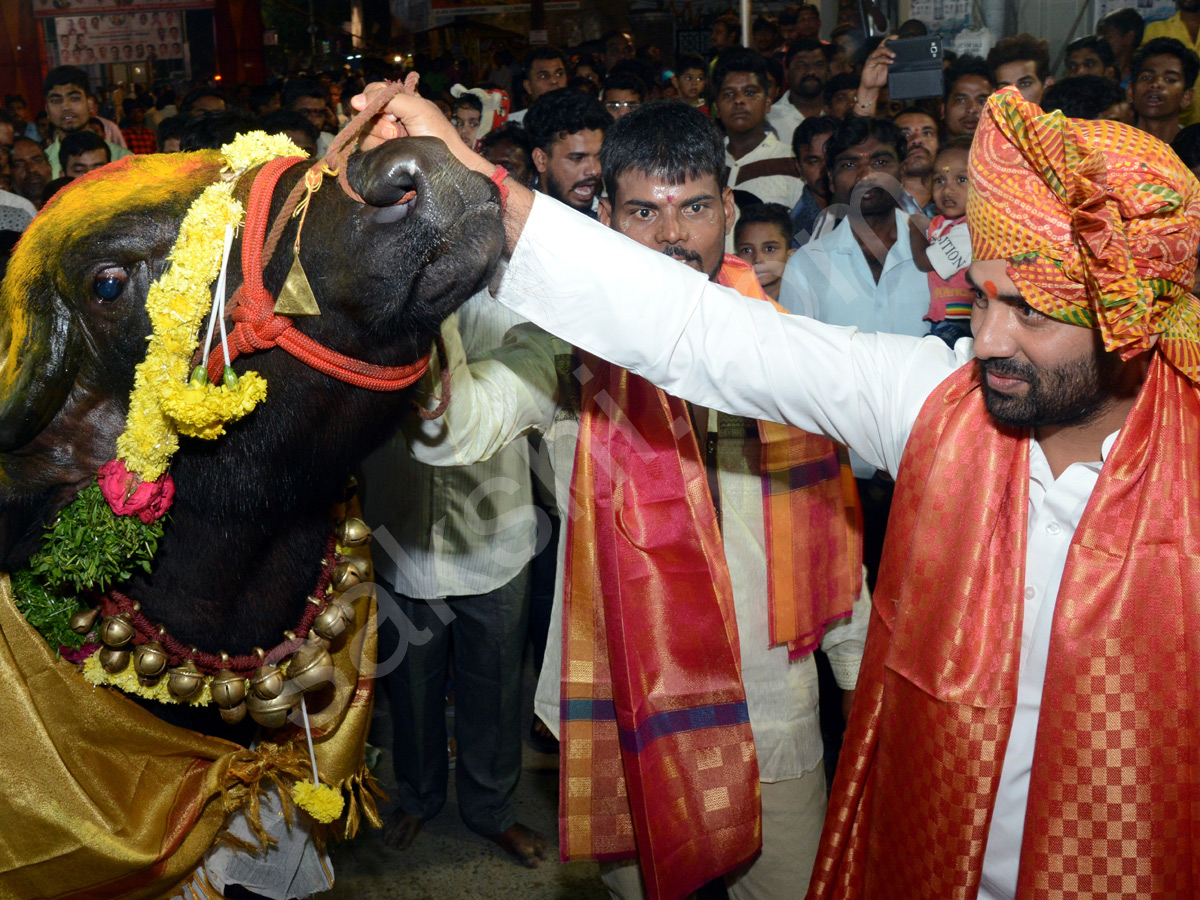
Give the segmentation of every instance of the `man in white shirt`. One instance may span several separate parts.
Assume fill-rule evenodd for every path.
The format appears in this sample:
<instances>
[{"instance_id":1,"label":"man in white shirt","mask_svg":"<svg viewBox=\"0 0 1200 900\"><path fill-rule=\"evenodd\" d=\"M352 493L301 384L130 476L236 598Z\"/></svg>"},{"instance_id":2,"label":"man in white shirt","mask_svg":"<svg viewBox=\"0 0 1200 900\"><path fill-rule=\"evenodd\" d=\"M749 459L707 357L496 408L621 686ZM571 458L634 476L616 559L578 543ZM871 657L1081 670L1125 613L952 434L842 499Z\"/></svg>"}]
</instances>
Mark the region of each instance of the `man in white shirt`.
<instances>
[{"instance_id":1,"label":"man in white shirt","mask_svg":"<svg viewBox=\"0 0 1200 900\"><path fill-rule=\"evenodd\" d=\"M534 47L525 58L523 87L526 93L527 101L526 107L510 114L507 121L515 123L522 123L530 108L542 95L566 87L567 81L567 70L565 56L562 51L552 46Z\"/></svg>"},{"instance_id":2,"label":"man in white shirt","mask_svg":"<svg viewBox=\"0 0 1200 900\"><path fill-rule=\"evenodd\" d=\"M516 820L514 794L521 770L521 662L527 631L528 607L527 566L536 549L538 522L533 508L529 464L523 445L510 446L485 463L455 468L433 468L412 460L400 434L364 462L363 516L374 528L377 551L373 560L382 583L396 590L395 604L381 603L381 620L379 657L393 724L393 761L397 783L397 808L385 826L384 840L402 850L412 843L424 823L439 813L447 797L448 763L445 706L452 676L457 747L455 773L458 809L467 827L498 844L523 864L535 868L546 853L545 838ZM479 295L458 312L467 352L477 356L498 346L506 330L523 320Z\"/></svg>"},{"instance_id":3,"label":"man in white shirt","mask_svg":"<svg viewBox=\"0 0 1200 900\"><path fill-rule=\"evenodd\" d=\"M760 438L755 421L695 407L693 417L705 432L724 550L731 577L741 656L741 671L758 762L763 807L762 854L727 878L731 900L765 900L806 889L824 815L825 784L815 662L809 646L795 660L787 643L772 644L768 622L771 555L765 535ZM670 102L648 104L612 127L604 144L603 163L610 194L600 207L601 223L716 280L724 264L724 235L730 227L733 204L730 190L721 186L723 147L719 131L699 111ZM473 464L533 428L544 434L554 463L562 520L570 521L570 480L580 420L579 385L558 375L575 369L569 346L532 325L516 328L504 346L469 365L455 325L443 327L451 370L452 403L442 419L408 421L409 448L417 459L437 465ZM819 638L849 708L864 640L868 603L865 592L850 616L838 619ZM551 631L534 709L558 737L562 696L563 604L563 547L560 552ZM806 546L806 565L850 563L833 532L795 534L794 543ZM628 900L644 897L638 865L628 862L602 867L603 878L615 895ZM674 148L670 159L661 156L665 146Z\"/></svg>"},{"instance_id":4,"label":"man in white shirt","mask_svg":"<svg viewBox=\"0 0 1200 900\"><path fill-rule=\"evenodd\" d=\"M829 61L833 52L833 47L818 40L802 38L794 41L788 46L784 67L789 89L771 107L767 114L767 121L783 144L792 145L795 129L805 118L821 115L824 110L824 85L830 76Z\"/></svg>"},{"instance_id":5,"label":"man in white shirt","mask_svg":"<svg viewBox=\"0 0 1200 900\"><path fill-rule=\"evenodd\" d=\"M792 154L790 138L782 140L766 128L766 116L772 105L766 90L767 80L765 63L761 56L746 48L736 47L722 51L713 70L713 85L716 114L726 132L726 164L729 169L728 186L732 188L738 207L764 202L777 202L791 210L799 200L804 186ZM726 241L726 252L733 252L732 239Z\"/></svg>"},{"instance_id":6,"label":"man in white shirt","mask_svg":"<svg viewBox=\"0 0 1200 900\"><path fill-rule=\"evenodd\" d=\"M787 263L779 302L791 312L806 315L834 325L852 325L867 333L876 331L923 336L929 331L923 319L929 308L928 278L914 264L908 231L908 215L899 209L897 199L906 143L898 128L889 120L852 117L842 122L824 145L835 208L842 213L838 227L803 246Z\"/></svg>"},{"instance_id":7,"label":"man in white shirt","mask_svg":"<svg viewBox=\"0 0 1200 900\"><path fill-rule=\"evenodd\" d=\"M1008 88L991 98L972 153L971 231L980 238L969 274L979 293L972 324L975 338L950 349L936 340L856 331L783 315L628 246L549 202L512 189L507 208L514 255L497 297L553 332L696 403L827 433L888 471L902 474L897 492L913 504L884 559L896 572L880 582L859 688L811 896L1012 898L1016 895L1166 898L1190 895L1196 828L1189 798L1200 790L1188 747L1196 746L1196 700L1186 675L1198 666L1195 553L1200 465L1190 449L1200 438L1200 310L1190 292L1200 231L1200 187L1164 144L1116 123L1091 123L1044 115ZM428 103L400 97L388 107L410 132L457 139ZM458 145L457 158L485 175L493 169ZM952 546L960 530L981 539L979 545ZM396 134L386 120L375 129L378 139Z\"/></svg>"}]
</instances>

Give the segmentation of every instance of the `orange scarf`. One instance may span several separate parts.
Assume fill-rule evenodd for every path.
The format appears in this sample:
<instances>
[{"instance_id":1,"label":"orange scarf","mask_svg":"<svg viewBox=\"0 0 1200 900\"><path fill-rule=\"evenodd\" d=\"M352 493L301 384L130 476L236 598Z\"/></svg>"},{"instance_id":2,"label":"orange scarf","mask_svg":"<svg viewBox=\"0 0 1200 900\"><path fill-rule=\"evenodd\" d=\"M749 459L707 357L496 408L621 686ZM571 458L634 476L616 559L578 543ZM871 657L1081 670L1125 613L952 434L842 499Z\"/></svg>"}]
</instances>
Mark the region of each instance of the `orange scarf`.
<instances>
[{"instance_id":1,"label":"orange scarf","mask_svg":"<svg viewBox=\"0 0 1200 900\"><path fill-rule=\"evenodd\" d=\"M752 858L761 842L758 770L742 684L732 590L702 454L692 429L677 433L676 422L691 422L686 404L620 368L586 356L579 432L567 539L561 708L560 841L564 860L639 858L649 899L681 897ZM849 524L837 448L827 440L775 425L764 425L763 476L769 552L778 555L771 568L772 642L815 643L828 620L847 614L860 588L861 552L854 523ZM720 281L750 296L766 300L748 264L727 255Z\"/></svg>"},{"instance_id":2,"label":"orange scarf","mask_svg":"<svg viewBox=\"0 0 1200 900\"><path fill-rule=\"evenodd\" d=\"M991 813L1016 699L1027 532L1029 438L1026 433L999 427L987 416L974 364L962 367L928 398L905 448L859 681L809 898L966 899L976 897ZM1020 900L1117 897L1174 898L1194 896L1199 888L1200 830L1200 709L1190 674L1200 670L1200 489L1200 390L1156 353L1143 388L1106 462L1071 544L1056 606L1030 788L1017 895Z\"/></svg>"}]
</instances>

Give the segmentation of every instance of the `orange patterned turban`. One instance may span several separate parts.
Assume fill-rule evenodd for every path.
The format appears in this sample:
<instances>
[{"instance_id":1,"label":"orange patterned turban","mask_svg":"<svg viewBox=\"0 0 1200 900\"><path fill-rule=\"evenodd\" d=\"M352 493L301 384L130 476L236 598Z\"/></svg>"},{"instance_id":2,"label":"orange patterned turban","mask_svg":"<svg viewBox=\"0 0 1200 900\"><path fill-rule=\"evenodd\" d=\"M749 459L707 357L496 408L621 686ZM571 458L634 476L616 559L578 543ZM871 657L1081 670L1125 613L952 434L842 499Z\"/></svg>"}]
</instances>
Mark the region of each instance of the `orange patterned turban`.
<instances>
[{"instance_id":1,"label":"orange patterned turban","mask_svg":"<svg viewBox=\"0 0 1200 900\"><path fill-rule=\"evenodd\" d=\"M1148 349L1153 335L1161 335L1160 346L1168 360L1193 382L1200 382L1200 302L1191 293L1200 238L1200 183L1166 144L1143 132L1117 122L1068 119L1059 112L1044 113L1012 87L992 94L973 142L969 166L971 185L968 213L974 259L1008 259L1008 273L1028 304L1063 322L1100 329L1105 346L1127 358Z\"/></svg>"}]
</instances>

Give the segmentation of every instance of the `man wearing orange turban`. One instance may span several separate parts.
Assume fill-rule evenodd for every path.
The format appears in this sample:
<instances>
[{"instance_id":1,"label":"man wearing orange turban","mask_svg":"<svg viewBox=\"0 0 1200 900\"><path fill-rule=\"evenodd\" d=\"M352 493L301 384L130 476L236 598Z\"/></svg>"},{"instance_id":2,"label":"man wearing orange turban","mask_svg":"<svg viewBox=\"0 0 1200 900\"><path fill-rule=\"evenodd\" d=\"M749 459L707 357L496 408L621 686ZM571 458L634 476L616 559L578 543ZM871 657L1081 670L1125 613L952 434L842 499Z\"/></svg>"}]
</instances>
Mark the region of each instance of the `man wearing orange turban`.
<instances>
[{"instance_id":1,"label":"man wearing orange turban","mask_svg":"<svg viewBox=\"0 0 1200 900\"><path fill-rule=\"evenodd\" d=\"M507 217L514 253L496 298L555 334L693 403L826 434L897 477L897 488L858 687L809 897L902 900L957 898L1174 898L1200 895L1200 389L1200 308L1190 291L1200 237L1200 184L1162 142L1115 122L1076 122L1029 104L1011 87L992 96L972 149L973 332L951 351L938 341L836 328L755 305L546 201L509 185ZM466 164L489 173L492 167L466 153L432 106L404 97L387 108L411 132L442 136Z\"/></svg>"}]
</instances>

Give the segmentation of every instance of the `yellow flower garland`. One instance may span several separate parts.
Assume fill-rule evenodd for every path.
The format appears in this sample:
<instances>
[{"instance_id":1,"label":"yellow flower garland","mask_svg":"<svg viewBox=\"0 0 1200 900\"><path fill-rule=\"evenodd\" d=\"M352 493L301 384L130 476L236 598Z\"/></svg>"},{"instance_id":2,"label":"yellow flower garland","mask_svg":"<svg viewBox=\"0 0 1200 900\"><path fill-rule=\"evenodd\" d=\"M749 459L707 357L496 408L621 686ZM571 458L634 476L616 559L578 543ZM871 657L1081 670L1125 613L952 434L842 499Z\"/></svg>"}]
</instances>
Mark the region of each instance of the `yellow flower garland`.
<instances>
[{"instance_id":1,"label":"yellow flower garland","mask_svg":"<svg viewBox=\"0 0 1200 900\"><path fill-rule=\"evenodd\" d=\"M117 457L145 481L154 481L165 473L178 446L178 434L211 439L224 433L224 423L240 419L266 397L266 382L255 371L240 375L234 387L189 384L190 362L199 344L199 330L212 304L211 286L220 271L226 226L240 227L244 212L243 205L233 197L234 180L211 184L189 208L169 255L170 269L150 287L146 304L152 327L146 359L137 367L126 428L117 443ZM286 137L258 132L240 136L222 149L228 171L238 172L280 156L302 156L302 152Z\"/></svg>"}]
</instances>

